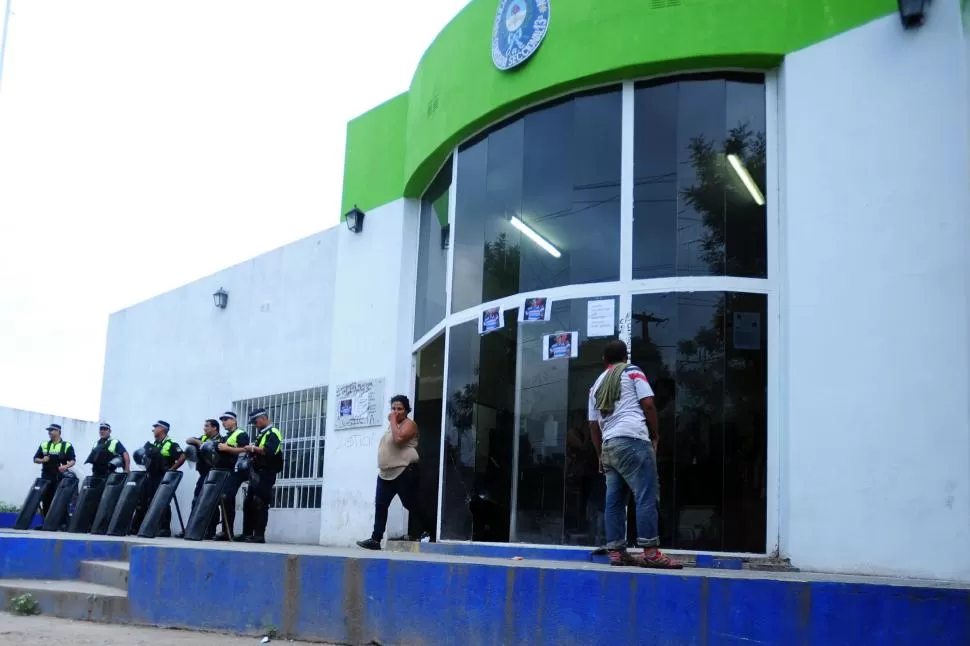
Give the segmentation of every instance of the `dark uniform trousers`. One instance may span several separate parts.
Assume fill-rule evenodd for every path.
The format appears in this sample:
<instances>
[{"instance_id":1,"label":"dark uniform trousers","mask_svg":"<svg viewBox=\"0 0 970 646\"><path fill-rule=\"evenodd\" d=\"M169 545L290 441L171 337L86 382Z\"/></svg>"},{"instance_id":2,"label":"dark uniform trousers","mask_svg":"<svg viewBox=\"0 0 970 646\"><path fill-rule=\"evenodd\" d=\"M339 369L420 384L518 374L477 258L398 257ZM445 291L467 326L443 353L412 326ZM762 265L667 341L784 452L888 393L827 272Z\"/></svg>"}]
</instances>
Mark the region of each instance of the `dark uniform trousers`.
<instances>
[{"instance_id":1,"label":"dark uniform trousers","mask_svg":"<svg viewBox=\"0 0 970 646\"><path fill-rule=\"evenodd\" d=\"M160 472L150 472L144 482L138 507L132 524L131 533L137 534L141 524L165 474L165 470ZM170 534L171 520L171 503L163 510L160 521L159 528L159 536L166 536Z\"/></svg>"},{"instance_id":2,"label":"dark uniform trousers","mask_svg":"<svg viewBox=\"0 0 970 646\"><path fill-rule=\"evenodd\" d=\"M223 524L223 534L227 537L234 533L235 510L236 498L241 485L247 480L249 474L237 472L233 468L224 488L222 499L222 506L224 511Z\"/></svg>"},{"instance_id":3,"label":"dark uniform trousers","mask_svg":"<svg viewBox=\"0 0 970 646\"><path fill-rule=\"evenodd\" d=\"M271 469L254 470L250 482L244 504L244 512L243 535L248 536L265 537L265 532L268 524L269 512L274 500L274 488L277 476L276 471Z\"/></svg>"}]
</instances>

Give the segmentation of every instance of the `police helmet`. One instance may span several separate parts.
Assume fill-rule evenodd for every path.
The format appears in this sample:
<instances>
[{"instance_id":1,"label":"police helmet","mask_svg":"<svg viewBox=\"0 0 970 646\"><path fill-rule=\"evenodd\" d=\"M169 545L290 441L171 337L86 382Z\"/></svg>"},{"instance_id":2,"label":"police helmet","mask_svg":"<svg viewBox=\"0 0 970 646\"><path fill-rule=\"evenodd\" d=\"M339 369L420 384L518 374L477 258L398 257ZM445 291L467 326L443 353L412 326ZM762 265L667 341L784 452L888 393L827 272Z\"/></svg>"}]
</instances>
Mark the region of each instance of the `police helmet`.
<instances>
[{"instance_id":1,"label":"police helmet","mask_svg":"<svg viewBox=\"0 0 970 646\"><path fill-rule=\"evenodd\" d=\"M109 466L112 470L116 470L122 468L124 464L123 456L115 456L109 461Z\"/></svg>"},{"instance_id":2,"label":"police helmet","mask_svg":"<svg viewBox=\"0 0 970 646\"><path fill-rule=\"evenodd\" d=\"M146 465L146 450L142 447L134 451L133 457L136 464L144 466Z\"/></svg>"},{"instance_id":3,"label":"police helmet","mask_svg":"<svg viewBox=\"0 0 970 646\"><path fill-rule=\"evenodd\" d=\"M198 455L199 462L212 466L216 466L219 460L219 456L217 447L218 443L214 440L208 440L202 444L199 450Z\"/></svg>"},{"instance_id":4,"label":"police helmet","mask_svg":"<svg viewBox=\"0 0 970 646\"><path fill-rule=\"evenodd\" d=\"M198 448L194 445L189 444L185 446L184 450L184 454L187 461L192 462L196 462L198 459Z\"/></svg>"}]
</instances>

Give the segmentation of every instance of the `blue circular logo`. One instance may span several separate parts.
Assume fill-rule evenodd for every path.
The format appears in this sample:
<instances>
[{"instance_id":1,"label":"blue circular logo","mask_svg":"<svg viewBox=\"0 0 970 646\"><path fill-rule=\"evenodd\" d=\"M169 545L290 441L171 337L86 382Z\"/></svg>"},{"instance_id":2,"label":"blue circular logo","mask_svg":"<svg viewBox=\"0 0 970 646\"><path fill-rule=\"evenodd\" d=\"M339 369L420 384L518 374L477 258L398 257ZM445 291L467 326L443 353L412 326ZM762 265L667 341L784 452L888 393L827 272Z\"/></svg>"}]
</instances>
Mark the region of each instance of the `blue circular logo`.
<instances>
[{"instance_id":1,"label":"blue circular logo","mask_svg":"<svg viewBox=\"0 0 970 646\"><path fill-rule=\"evenodd\" d=\"M492 37L492 60L499 70L509 70L523 63L531 57L539 47L548 31L550 12L550 0L500 0L495 19Z\"/></svg>"}]
</instances>

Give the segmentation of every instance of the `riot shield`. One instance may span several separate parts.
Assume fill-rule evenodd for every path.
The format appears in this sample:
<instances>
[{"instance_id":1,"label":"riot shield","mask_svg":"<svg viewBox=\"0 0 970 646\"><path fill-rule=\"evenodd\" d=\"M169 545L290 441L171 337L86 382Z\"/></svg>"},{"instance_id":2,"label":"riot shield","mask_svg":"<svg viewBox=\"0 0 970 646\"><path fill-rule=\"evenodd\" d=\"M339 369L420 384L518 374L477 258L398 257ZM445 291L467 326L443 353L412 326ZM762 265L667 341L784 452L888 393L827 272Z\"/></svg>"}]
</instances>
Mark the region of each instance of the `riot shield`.
<instances>
[{"instance_id":1,"label":"riot shield","mask_svg":"<svg viewBox=\"0 0 970 646\"><path fill-rule=\"evenodd\" d=\"M68 531L72 533L87 533L91 530L105 487L106 479L88 476L82 483L75 510L70 520Z\"/></svg>"},{"instance_id":2,"label":"riot shield","mask_svg":"<svg viewBox=\"0 0 970 646\"><path fill-rule=\"evenodd\" d=\"M58 531L67 523L70 504L77 494L78 488L78 480L76 476L65 474L59 482L49 509L44 519L42 527L43 531Z\"/></svg>"},{"instance_id":3,"label":"riot shield","mask_svg":"<svg viewBox=\"0 0 970 646\"><path fill-rule=\"evenodd\" d=\"M141 492L148 475L146 471L134 471L128 474L116 505L107 530L107 534L113 536L124 536L128 534L135 511L140 501Z\"/></svg>"},{"instance_id":4,"label":"riot shield","mask_svg":"<svg viewBox=\"0 0 970 646\"><path fill-rule=\"evenodd\" d=\"M90 530L91 534L100 535L106 534L120 496L127 478L127 473L114 473L109 475L105 483L98 507Z\"/></svg>"},{"instance_id":5,"label":"riot shield","mask_svg":"<svg viewBox=\"0 0 970 646\"><path fill-rule=\"evenodd\" d=\"M183 475L181 471L166 471L143 518L137 536L144 538L153 538L158 534L164 510L170 507Z\"/></svg>"},{"instance_id":6,"label":"riot shield","mask_svg":"<svg viewBox=\"0 0 970 646\"><path fill-rule=\"evenodd\" d=\"M48 480L41 478L37 478L31 486L14 524L14 529L23 530L30 529L30 525L37 511L43 496L50 484Z\"/></svg>"},{"instance_id":7,"label":"riot shield","mask_svg":"<svg viewBox=\"0 0 970 646\"><path fill-rule=\"evenodd\" d=\"M198 499L187 523L184 535L184 540L202 541L211 522L218 510L222 497L223 491L230 475L229 471L212 469L207 475L200 492Z\"/></svg>"}]
</instances>

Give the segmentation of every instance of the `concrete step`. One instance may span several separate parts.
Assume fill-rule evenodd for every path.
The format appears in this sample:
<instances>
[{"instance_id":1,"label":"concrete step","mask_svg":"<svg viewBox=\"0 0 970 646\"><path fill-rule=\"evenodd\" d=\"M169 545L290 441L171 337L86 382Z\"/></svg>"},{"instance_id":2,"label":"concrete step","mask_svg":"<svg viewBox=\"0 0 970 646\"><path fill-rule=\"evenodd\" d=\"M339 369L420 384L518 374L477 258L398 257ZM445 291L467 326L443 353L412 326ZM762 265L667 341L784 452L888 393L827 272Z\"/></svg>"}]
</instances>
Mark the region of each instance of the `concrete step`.
<instances>
[{"instance_id":1,"label":"concrete step","mask_svg":"<svg viewBox=\"0 0 970 646\"><path fill-rule=\"evenodd\" d=\"M128 619L128 600L126 591L117 588L81 581L53 580L0 579L0 601L4 610L8 608L12 598L29 593L38 603L42 615L78 620L111 623L126 623Z\"/></svg>"},{"instance_id":2,"label":"concrete step","mask_svg":"<svg viewBox=\"0 0 970 646\"><path fill-rule=\"evenodd\" d=\"M104 561L86 560L81 562L80 577L81 581L108 586L126 591L128 587L129 563L125 561Z\"/></svg>"}]
</instances>

